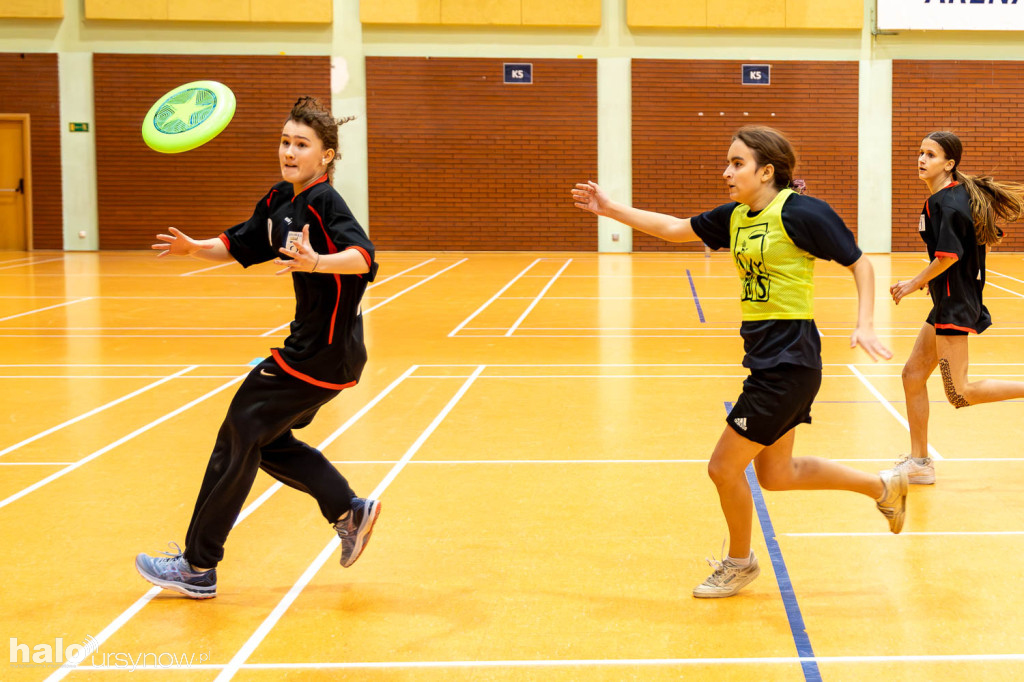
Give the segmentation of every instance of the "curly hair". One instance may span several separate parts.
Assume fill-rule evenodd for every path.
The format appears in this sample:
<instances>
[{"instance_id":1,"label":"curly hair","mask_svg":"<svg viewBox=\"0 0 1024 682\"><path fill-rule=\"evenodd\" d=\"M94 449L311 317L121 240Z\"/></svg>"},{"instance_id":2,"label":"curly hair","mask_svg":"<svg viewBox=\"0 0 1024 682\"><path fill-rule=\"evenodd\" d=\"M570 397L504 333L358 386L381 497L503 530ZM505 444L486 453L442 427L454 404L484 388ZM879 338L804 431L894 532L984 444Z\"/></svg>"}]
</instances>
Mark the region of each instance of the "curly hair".
<instances>
[{"instance_id":1,"label":"curly hair","mask_svg":"<svg viewBox=\"0 0 1024 682\"><path fill-rule=\"evenodd\" d=\"M322 142L325 150L330 149L334 151L335 155L327 166L328 177L333 180L335 160L340 157L339 148L339 127L345 123L355 119L355 115L335 119L328 108L320 102L317 98L309 96L302 96L296 100L285 123L293 121L307 125L312 128Z\"/></svg>"}]
</instances>

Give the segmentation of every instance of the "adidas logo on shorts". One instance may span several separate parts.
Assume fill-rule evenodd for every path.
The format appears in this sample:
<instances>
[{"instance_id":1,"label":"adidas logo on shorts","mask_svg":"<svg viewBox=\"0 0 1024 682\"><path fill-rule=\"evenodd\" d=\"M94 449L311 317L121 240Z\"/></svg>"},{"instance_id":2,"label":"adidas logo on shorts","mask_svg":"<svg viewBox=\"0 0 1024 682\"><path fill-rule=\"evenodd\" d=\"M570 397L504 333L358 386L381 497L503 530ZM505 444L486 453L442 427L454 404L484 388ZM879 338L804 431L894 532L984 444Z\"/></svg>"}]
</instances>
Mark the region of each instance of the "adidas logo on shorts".
<instances>
[{"instance_id":1,"label":"adidas logo on shorts","mask_svg":"<svg viewBox=\"0 0 1024 682\"><path fill-rule=\"evenodd\" d=\"M739 428L745 431L747 430L747 419L743 417L739 418L733 420L734 424Z\"/></svg>"}]
</instances>

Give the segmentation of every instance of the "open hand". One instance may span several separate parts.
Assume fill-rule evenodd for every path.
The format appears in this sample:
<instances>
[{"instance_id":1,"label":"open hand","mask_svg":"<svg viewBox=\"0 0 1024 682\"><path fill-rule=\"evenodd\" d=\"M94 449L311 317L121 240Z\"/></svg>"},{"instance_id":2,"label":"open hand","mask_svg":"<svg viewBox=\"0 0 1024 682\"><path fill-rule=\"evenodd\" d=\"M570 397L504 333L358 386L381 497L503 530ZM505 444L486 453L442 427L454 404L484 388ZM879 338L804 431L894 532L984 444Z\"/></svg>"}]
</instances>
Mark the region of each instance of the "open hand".
<instances>
[{"instance_id":1,"label":"open hand","mask_svg":"<svg viewBox=\"0 0 1024 682\"><path fill-rule=\"evenodd\" d=\"M163 257L169 254L180 256L188 256L202 249L212 249L214 245L208 244L202 244L189 237L175 227L169 227L168 229L171 234L157 234L156 238L162 242L151 245L151 249L160 251L157 257Z\"/></svg>"},{"instance_id":2,"label":"open hand","mask_svg":"<svg viewBox=\"0 0 1024 682\"><path fill-rule=\"evenodd\" d=\"M272 262L284 267L275 273L279 275L294 272L312 272L318 264L320 256L312 248L309 241L309 225L305 224L302 230L302 235L299 241L293 243L294 250L282 247L278 249L284 257L278 257Z\"/></svg>"},{"instance_id":3,"label":"open hand","mask_svg":"<svg viewBox=\"0 0 1024 682\"><path fill-rule=\"evenodd\" d=\"M600 215L606 215L607 209L611 201L605 192L595 182L589 181L586 183L577 183L571 191L575 207Z\"/></svg>"},{"instance_id":4,"label":"open hand","mask_svg":"<svg viewBox=\"0 0 1024 682\"><path fill-rule=\"evenodd\" d=\"M859 345L876 363L880 357L887 360L893 358L893 353L881 343L872 329L866 329L856 328L850 338L850 345L851 349Z\"/></svg>"}]
</instances>

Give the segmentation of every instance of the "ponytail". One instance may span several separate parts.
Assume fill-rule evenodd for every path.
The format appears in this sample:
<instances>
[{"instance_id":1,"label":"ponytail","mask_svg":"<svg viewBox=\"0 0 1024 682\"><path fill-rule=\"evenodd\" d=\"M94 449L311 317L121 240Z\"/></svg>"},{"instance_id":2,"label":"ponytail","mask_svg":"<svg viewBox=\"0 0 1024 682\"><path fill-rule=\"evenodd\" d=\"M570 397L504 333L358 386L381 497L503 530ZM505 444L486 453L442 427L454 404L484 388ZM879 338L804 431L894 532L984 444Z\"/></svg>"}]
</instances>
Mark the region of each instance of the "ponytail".
<instances>
[{"instance_id":1,"label":"ponytail","mask_svg":"<svg viewBox=\"0 0 1024 682\"><path fill-rule=\"evenodd\" d=\"M975 228L976 244L990 246L999 243L1003 236L1002 231L994 224L997 218L1004 221L1013 222L1024 218L1024 184L1013 182L997 182L990 176L972 176L962 173L958 168L962 157L963 145L958 136L948 131L935 131L926 136L940 145L947 159L953 160L952 179L963 185L968 191L972 217Z\"/></svg>"},{"instance_id":2,"label":"ponytail","mask_svg":"<svg viewBox=\"0 0 1024 682\"><path fill-rule=\"evenodd\" d=\"M966 187L969 197L972 217L975 228L976 242L980 245L990 246L1001 242L1003 233L996 225L996 219L1008 222L1018 221L1024 218L1024 184L1013 182L997 182L990 176L971 176L954 169L953 179Z\"/></svg>"}]
</instances>

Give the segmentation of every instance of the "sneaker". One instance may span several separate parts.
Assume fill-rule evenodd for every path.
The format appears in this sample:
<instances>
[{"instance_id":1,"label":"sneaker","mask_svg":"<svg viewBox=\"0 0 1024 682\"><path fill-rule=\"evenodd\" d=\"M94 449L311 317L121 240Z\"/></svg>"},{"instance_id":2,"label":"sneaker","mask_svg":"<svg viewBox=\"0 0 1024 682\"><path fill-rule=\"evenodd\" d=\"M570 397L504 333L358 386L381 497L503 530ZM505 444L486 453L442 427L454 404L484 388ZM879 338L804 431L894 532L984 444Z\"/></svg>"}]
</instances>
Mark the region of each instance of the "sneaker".
<instances>
[{"instance_id":1,"label":"sneaker","mask_svg":"<svg viewBox=\"0 0 1024 682\"><path fill-rule=\"evenodd\" d=\"M894 468L903 469L907 472L909 484L926 485L931 485L935 483L935 471L933 461L931 457L921 458L912 458L909 454L896 464Z\"/></svg>"},{"instance_id":2,"label":"sneaker","mask_svg":"<svg viewBox=\"0 0 1024 682\"><path fill-rule=\"evenodd\" d=\"M340 564L344 567L348 567L355 563L369 542L375 522L380 513L381 505L379 500L353 498L351 511L333 525L341 541L341 549Z\"/></svg>"},{"instance_id":3,"label":"sneaker","mask_svg":"<svg viewBox=\"0 0 1024 682\"><path fill-rule=\"evenodd\" d=\"M153 557L140 553L136 558L135 565L141 576L151 583L162 588L174 590L194 599L204 599L216 597L216 568L200 572L195 571L184 557L181 548L175 543L168 543L176 552L162 552L166 557Z\"/></svg>"},{"instance_id":4,"label":"sneaker","mask_svg":"<svg viewBox=\"0 0 1024 682\"><path fill-rule=\"evenodd\" d=\"M909 484L907 471L903 468L895 467L880 472L884 490L882 496L876 500L876 505L879 511L888 519L891 532L898 534L902 529L906 511L906 498Z\"/></svg>"},{"instance_id":5,"label":"sneaker","mask_svg":"<svg viewBox=\"0 0 1024 682\"><path fill-rule=\"evenodd\" d=\"M752 551L749 556L751 562L746 566L737 566L729 556L720 562L712 558L706 560L714 569L713 574L693 590L693 596L697 598L721 598L733 596L757 577L760 572L757 560Z\"/></svg>"}]
</instances>

